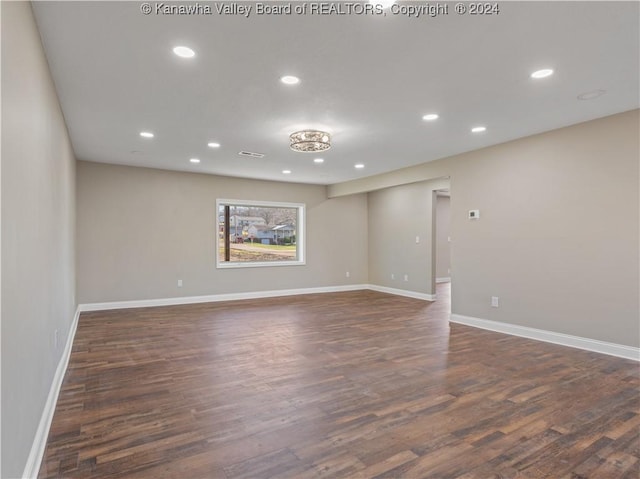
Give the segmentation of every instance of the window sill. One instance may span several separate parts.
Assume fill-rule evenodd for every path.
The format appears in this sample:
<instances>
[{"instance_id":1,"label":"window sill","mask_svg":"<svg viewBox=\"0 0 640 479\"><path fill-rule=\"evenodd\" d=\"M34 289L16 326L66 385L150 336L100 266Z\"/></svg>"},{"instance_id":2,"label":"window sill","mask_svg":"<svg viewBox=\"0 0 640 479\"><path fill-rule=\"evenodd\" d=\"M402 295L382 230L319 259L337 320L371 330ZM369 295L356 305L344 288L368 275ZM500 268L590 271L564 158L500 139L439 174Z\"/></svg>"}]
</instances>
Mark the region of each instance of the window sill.
<instances>
[{"instance_id":1,"label":"window sill","mask_svg":"<svg viewBox=\"0 0 640 479\"><path fill-rule=\"evenodd\" d=\"M303 261L284 261L280 262L225 262L217 264L217 269L231 269L242 268L265 267L270 267L293 266L304 266L306 263Z\"/></svg>"}]
</instances>

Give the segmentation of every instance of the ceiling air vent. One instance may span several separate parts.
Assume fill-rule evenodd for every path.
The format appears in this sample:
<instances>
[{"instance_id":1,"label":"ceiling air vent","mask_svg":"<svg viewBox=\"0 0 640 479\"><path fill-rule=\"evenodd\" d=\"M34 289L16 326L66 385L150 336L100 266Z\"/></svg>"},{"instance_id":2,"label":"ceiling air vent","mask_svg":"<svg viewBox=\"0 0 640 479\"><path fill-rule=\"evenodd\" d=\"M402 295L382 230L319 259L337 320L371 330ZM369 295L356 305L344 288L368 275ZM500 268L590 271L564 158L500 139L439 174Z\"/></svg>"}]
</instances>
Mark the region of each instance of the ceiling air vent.
<instances>
[{"instance_id":1,"label":"ceiling air vent","mask_svg":"<svg viewBox=\"0 0 640 479\"><path fill-rule=\"evenodd\" d=\"M244 151L240 151L238 154L241 156L249 157L254 158L262 158L266 155L259 153Z\"/></svg>"}]
</instances>

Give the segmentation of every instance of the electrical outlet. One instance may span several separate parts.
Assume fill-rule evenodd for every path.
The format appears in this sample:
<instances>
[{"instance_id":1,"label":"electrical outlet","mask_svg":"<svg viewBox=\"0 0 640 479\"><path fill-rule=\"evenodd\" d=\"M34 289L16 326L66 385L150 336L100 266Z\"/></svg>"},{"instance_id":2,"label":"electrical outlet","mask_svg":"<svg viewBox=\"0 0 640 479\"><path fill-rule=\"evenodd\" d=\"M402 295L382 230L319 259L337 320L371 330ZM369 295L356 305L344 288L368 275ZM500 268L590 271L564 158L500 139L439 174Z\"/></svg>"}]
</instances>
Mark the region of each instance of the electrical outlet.
<instances>
[{"instance_id":1,"label":"electrical outlet","mask_svg":"<svg viewBox=\"0 0 640 479\"><path fill-rule=\"evenodd\" d=\"M350 276L350 272L348 271L346 271L346 278L349 278Z\"/></svg>"},{"instance_id":2,"label":"electrical outlet","mask_svg":"<svg viewBox=\"0 0 640 479\"><path fill-rule=\"evenodd\" d=\"M177 285L178 287L182 287L183 286L183 282L182 279L178 279L177 281Z\"/></svg>"},{"instance_id":3,"label":"electrical outlet","mask_svg":"<svg viewBox=\"0 0 640 479\"><path fill-rule=\"evenodd\" d=\"M491 298L491 306L495 308L498 308L499 306L499 297L493 296Z\"/></svg>"},{"instance_id":4,"label":"electrical outlet","mask_svg":"<svg viewBox=\"0 0 640 479\"><path fill-rule=\"evenodd\" d=\"M405 282L409 281L409 278L408 274L405 274L404 276L404 280Z\"/></svg>"}]
</instances>

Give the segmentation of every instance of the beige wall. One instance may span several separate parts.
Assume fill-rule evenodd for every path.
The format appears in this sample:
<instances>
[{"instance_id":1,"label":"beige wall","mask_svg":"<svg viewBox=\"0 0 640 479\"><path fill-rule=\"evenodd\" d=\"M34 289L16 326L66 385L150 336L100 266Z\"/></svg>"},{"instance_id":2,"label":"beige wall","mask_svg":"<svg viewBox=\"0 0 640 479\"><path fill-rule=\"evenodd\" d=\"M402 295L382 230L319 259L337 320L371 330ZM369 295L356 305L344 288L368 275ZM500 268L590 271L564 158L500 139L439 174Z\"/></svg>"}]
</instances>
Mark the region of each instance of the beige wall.
<instances>
[{"instance_id":1,"label":"beige wall","mask_svg":"<svg viewBox=\"0 0 640 479\"><path fill-rule=\"evenodd\" d=\"M449 241L450 233L450 197L446 196L438 195L436 203L436 274L436 278L450 278L450 245Z\"/></svg>"},{"instance_id":2,"label":"beige wall","mask_svg":"<svg viewBox=\"0 0 640 479\"><path fill-rule=\"evenodd\" d=\"M2 60L2 159L1 211L2 227L2 326L2 478L21 477L50 388L75 312L74 287L74 157L29 2L1 2ZM59 345L54 346L54 334L59 330Z\"/></svg>"},{"instance_id":3,"label":"beige wall","mask_svg":"<svg viewBox=\"0 0 640 479\"><path fill-rule=\"evenodd\" d=\"M414 185L394 186L449 175L451 180L452 290L452 311L457 314L509 323L637 347L640 343L639 300L639 111L635 110L620 114L374 177L336 185L329 188L330 197L392 187L398 196L413 191ZM370 266L379 278L391 273L392 252L378 249L375 256L384 266L382 271ZM387 213L382 205L370 201L369 218ZM467 220L467 211L479 208L482 217L478 220ZM490 296L500 297L500 308L490 307Z\"/></svg>"},{"instance_id":4,"label":"beige wall","mask_svg":"<svg viewBox=\"0 0 640 479\"><path fill-rule=\"evenodd\" d=\"M375 285L427 294L435 293L433 271L433 242L435 229L433 224L434 190L448 188L449 184L447 178L380 190L369 193L368 204L369 228L369 282Z\"/></svg>"},{"instance_id":5,"label":"beige wall","mask_svg":"<svg viewBox=\"0 0 640 479\"><path fill-rule=\"evenodd\" d=\"M78 299L80 303L132 300L358 284L367 283L367 212L366 195L358 195L330 200L326 199L326 187L250 180L85 162L78 162L77 175L77 255ZM306 203L306 265L231 269L216 269L215 254L216 198ZM177 279L183 279L183 287L177 288Z\"/></svg>"}]
</instances>

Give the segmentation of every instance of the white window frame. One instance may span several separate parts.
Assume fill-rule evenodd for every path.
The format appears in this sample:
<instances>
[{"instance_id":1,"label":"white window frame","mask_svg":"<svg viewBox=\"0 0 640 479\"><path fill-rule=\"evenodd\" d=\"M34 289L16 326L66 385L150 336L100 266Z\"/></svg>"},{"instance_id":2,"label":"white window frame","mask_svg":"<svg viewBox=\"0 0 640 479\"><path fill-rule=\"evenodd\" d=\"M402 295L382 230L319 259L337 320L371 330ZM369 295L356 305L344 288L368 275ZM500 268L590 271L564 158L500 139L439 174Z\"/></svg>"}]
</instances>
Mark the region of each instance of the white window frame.
<instances>
[{"instance_id":1,"label":"white window frame","mask_svg":"<svg viewBox=\"0 0 640 479\"><path fill-rule=\"evenodd\" d=\"M216 247L215 251L216 263L216 269L225 269L263 267L298 266L305 265L305 250L306 232L305 227L306 205L302 203L277 202L227 199L216 199L215 222ZM255 207L290 208L297 208L296 241L296 250L297 256L296 260L290 261L235 262L229 261L221 261L219 252L221 247L220 231L220 207L227 205L232 206Z\"/></svg>"}]
</instances>

